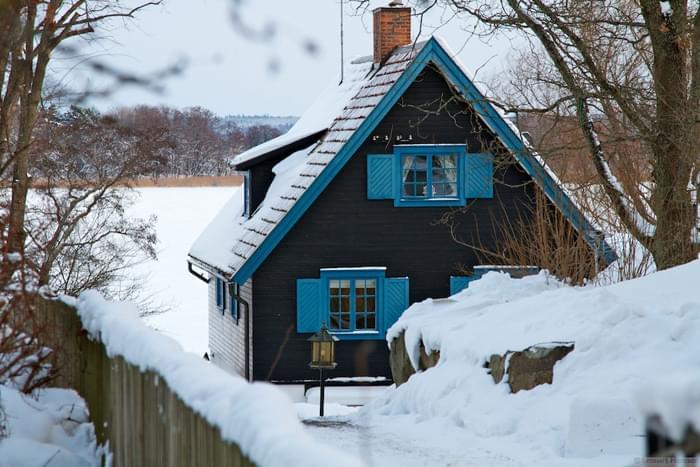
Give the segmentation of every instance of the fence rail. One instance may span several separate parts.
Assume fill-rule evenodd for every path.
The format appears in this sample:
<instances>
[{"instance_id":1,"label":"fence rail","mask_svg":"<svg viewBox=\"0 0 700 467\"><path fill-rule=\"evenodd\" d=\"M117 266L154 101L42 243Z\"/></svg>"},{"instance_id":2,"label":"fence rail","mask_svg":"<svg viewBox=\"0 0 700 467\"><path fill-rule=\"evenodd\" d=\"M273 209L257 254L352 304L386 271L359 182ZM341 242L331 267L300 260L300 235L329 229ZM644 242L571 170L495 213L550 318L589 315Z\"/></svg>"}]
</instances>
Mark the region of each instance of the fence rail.
<instances>
[{"instance_id":1,"label":"fence rail","mask_svg":"<svg viewBox=\"0 0 700 467\"><path fill-rule=\"evenodd\" d=\"M193 467L220 466L245 467L254 465L235 444L223 439L219 429L211 425L178 397L158 374L152 371L142 371L119 356L109 357L103 344L88 337L74 308L60 301L40 299L37 308L44 329L48 326L53 330L47 338L46 345L59 351L57 356L59 368L58 385L75 389L86 400L99 443L109 442L113 467Z\"/></svg>"}]
</instances>

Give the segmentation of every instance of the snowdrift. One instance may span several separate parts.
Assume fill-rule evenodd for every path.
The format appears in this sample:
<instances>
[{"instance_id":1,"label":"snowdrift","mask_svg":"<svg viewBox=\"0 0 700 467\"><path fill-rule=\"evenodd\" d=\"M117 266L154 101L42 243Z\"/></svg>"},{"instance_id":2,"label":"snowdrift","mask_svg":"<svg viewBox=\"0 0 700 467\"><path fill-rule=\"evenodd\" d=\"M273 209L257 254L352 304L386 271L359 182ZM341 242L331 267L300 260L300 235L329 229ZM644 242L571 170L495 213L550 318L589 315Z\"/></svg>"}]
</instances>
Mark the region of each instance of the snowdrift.
<instances>
[{"instance_id":1,"label":"snowdrift","mask_svg":"<svg viewBox=\"0 0 700 467\"><path fill-rule=\"evenodd\" d=\"M645 413L659 412L677 435L688 422L700 426L700 397L691 391L700 387L700 260L639 279L604 287L569 287L544 274L513 280L506 274L493 272L470 284L469 288L447 299L428 300L412 305L388 332L388 342L403 332L411 361L416 368L421 340L428 351L438 350L441 358L435 367L413 375L406 383L378 399L364 411L385 415L412 414L420 421L440 419L463 429L465 443L497 444L504 454L521 462L548 465L587 464L582 459L596 457L596 464L628 462L643 455L643 428ZM489 355L554 341L574 341L575 349L554 367L554 382L511 394L505 381L496 385L483 366Z\"/></svg>"}]
</instances>

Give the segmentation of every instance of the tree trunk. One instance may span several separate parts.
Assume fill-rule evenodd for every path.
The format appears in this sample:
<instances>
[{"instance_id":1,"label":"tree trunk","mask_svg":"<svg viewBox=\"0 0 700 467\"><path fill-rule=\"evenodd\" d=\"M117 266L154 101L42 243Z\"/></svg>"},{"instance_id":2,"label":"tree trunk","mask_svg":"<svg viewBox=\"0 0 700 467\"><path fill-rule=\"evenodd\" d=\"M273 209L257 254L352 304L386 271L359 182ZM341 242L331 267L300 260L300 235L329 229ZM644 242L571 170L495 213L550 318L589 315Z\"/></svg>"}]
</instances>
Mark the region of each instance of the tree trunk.
<instances>
[{"instance_id":1,"label":"tree trunk","mask_svg":"<svg viewBox=\"0 0 700 467\"><path fill-rule=\"evenodd\" d=\"M12 188L12 195L8 226L7 252L17 252L23 254L24 250L25 238L24 222L25 218L27 196L29 187L28 166L29 148L25 147L16 153L13 175Z\"/></svg>"},{"instance_id":2,"label":"tree trunk","mask_svg":"<svg viewBox=\"0 0 700 467\"><path fill-rule=\"evenodd\" d=\"M662 145L666 147L655 149L656 164L654 170L654 180L656 184L654 192L654 209L656 216L656 230L652 250L657 269L664 269L691 261L697 253L698 245L694 244L691 238L695 219L693 206L688 188L691 172L691 153L680 153L668 147L670 145ZM686 139L688 135L678 135L679 139Z\"/></svg>"},{"instance_id":3,"label":"tree trunk","mask_svg":"<svg viewBox=\"0 0 700 467\"><path fill-rule=\"evenodd\" d=\"M656 218L656 228L652 250L657 269L664 269L691 261L697 252L697 248L692 239L695 216L689 190L692 168L697 148L693 118L695 113L691 107L688 90L689 81L688 56L685 43L682 39L682 31L676 31L672 28L660 28L652 34L654 49L654 70L655 78L657 133L651 145L654 159L653 179L654 187L652 201Z\"/></svg>"}]
</instances>

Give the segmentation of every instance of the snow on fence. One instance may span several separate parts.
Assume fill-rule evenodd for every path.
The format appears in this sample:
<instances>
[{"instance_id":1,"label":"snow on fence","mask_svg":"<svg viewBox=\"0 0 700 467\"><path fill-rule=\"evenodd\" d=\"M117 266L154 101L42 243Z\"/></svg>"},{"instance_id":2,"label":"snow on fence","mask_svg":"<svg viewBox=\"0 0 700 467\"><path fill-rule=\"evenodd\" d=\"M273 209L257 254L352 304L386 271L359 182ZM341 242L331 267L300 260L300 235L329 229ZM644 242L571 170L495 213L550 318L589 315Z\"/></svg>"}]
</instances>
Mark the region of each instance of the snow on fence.
<instances>
[{"instance_id":1,"label":"snow on fence","mask_svg":"<svg viewBox=\"0 0 700 467\"><path fill-rule=\"evenodd\" d=\"M87 402L99 444L108 442L112 457L112 466L250 466L327 465L328 459L333 459L333 466L353 466L361 464L345 454L316 443L303 429L291 404L279 390L268 384L250 383L226 373L194 355L183 352L177 343L144 325L133 308L128 304L107 302L97 293L87 292L75 300L40 300L38 308L55 331L46 344L59 350L60 375L58 384L76 389Z\"/></svg>"}]
</instances>

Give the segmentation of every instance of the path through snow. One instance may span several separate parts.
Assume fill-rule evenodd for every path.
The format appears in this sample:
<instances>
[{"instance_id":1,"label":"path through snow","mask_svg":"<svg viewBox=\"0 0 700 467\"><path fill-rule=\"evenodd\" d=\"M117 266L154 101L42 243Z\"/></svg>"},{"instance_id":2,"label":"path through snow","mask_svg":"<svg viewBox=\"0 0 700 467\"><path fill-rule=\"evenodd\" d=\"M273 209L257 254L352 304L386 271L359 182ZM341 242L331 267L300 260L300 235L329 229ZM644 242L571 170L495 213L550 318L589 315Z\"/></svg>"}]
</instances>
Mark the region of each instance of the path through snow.
<instances>
[{"instance_id":1,"label":"path through snow","mask_svg":"<svg viewBox=\"0 0 700 467\"><path fill-rule=\"evenodd\" d=\"M318 418L305 421L306 428L316 439L363 459L367 466L408 467L441 466L458 467L482 466L499 467L503 466L516 467L524 464L501 454L498 444L490 440L481 440L477 443L466 442L462 431L455 427L439 421L418 422L410 416L378 416L363 414L352 417L327 417L322 421Z\"/></svg>"},{"instance_id":2,"label":"path through snow","mask_svg":"<svg viewBox=\"0 0 700 467\"><path fill-rule=\"evenodd\" d=\"M353 415L306 419L304 425L313 438L362 459L368 467L423 467L427 466L464 467L517 467L537 465L537 459L552 459L552 452L537 452L542 448L535 445L525 446L512 440L509 436L497 437L476 437L447 419L434 419L422 421L411 415L399 415L387 416L370 414L367 410L362 410ZM628 456L607 456L594 458L557 458L558 465L568 467L617 467L631 464Z\"/></svg>"}]
</instances>

